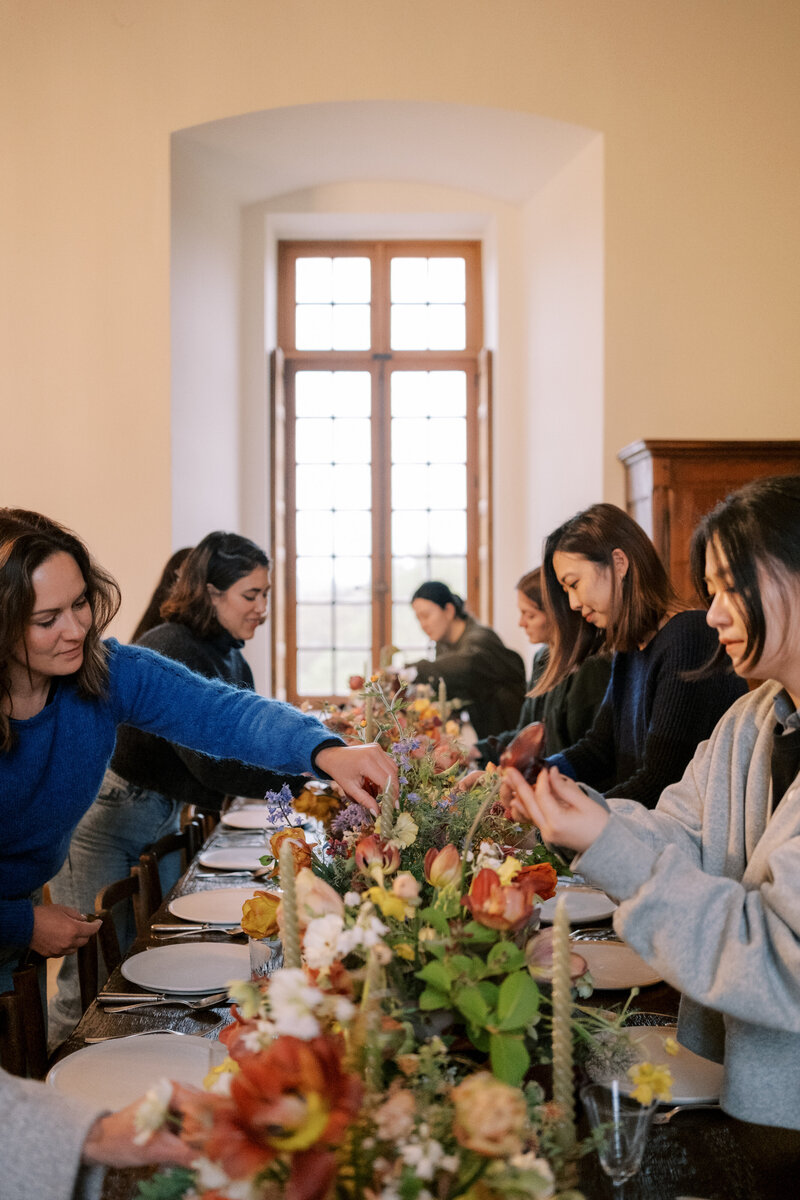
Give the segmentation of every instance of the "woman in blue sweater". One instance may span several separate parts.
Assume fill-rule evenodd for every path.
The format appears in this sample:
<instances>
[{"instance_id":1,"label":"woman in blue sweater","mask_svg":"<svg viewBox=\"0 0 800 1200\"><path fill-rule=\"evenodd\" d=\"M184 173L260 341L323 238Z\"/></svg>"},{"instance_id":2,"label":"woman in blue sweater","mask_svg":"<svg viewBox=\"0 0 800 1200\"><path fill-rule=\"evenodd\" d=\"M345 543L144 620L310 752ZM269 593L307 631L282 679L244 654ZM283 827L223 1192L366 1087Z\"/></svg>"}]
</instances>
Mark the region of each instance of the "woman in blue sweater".
<instances>
[{"instance_id":1,"label":"woman in blue sweater","mask_svg":"<svg viewBox=\"0 0 800 1200\"><path fill-rule=\"evenodd\" d=\"M41 904L41 889L65 861L73 829L94 800L114 748L118 725L130 725L213 757L231 759L283 773L317 772L331 776L351 797L375 810L375 802L363 786L365 779L382 788L397 776L393 761L377 746L347 747L316 719L289 706L199 675L151 650L100 638L119 606L119 588L73 533L39 514L17 509L0 509L0 801L4 821L0 856L0 991L10 986L11 973L29 948L46 957L74 953L99 926L68 906Z\"/></svg>"},{"instance_id":2,"label":"woman in blue sweater","mask_svg":"<svg viewBox=\"0 0 800 1200\"><path fill-rule=\"evenodd\" d=\"M601 502L576 515L550 534L546 541L543 567L546 605L553 617L554 629L549 664L535 691L543 694L569 676L596 645L597 630L603 630L607 650L613 652L610 685L591 728L583 738L550 759L564 774L593 786L607 796L624 796L652 809L666 786L679 779L699 743L709 737L718 719L747 688L744 682L722 666L701 678L691 678L712 656L716 640L701 610L685 610L674 591L653 544L635 520L614 505Z\"/></svg>"}]
</instances>

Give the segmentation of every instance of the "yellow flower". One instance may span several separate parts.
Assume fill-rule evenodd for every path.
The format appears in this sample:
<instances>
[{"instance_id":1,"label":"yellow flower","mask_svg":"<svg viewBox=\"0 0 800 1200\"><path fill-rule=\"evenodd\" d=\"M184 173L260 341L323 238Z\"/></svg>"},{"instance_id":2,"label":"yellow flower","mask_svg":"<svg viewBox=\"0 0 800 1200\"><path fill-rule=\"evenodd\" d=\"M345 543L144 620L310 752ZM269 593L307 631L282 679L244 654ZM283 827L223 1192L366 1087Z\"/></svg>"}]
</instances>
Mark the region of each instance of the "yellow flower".
<instances>
[{"instance_id":1,"label":"yellow flower","mask_svg":"<svg viewBox=\"0 0 800 1200\"><path fill-rule=\"evenodd\" d=\"M680 1048L676 1040L672 1037L666 1037L664 1044L664 1048L667 1054L674 1056L678 1054Z\"/></svg>"},{"instance_id":2,"label":"yellow flower","mask_svg":"<svg viewBox=\"0 0 800 1200\"><path fill-rule=\"evenodd\" d=\"M324 790L317 791L306 788L293 800L293 807L296 812L310 816L324 822L328 819L342 807L341 798L332 792Z\"/></svg>"},{"instance_id":3,"label":"yellow flower","mask_svg":"<svg viewBox=\"0 0 800 1200\"><path fill-rule=\"evenodd\" d=\"M634 1084L631 1095L647 1108L655 1100L670 1101L672 1092L672 1078L671 1073L667 1067L653 1064L648 1062L642 1062L628 1069L628 1076Z\"/></svg>"},{"instance_id":4,"label":"yellow flower","mask_svg":"<svg viewBox=\"0 0 800 1200\"><path fill-rule=\"evenodd\" d=\"M383 915L401 921L414 914L414 908L399 896L382 887L373 886L363 894L380 909Z\"/></svg>"},{"instance_id":5,"label":"yellow flower","mask_svg":"<svg viewBox=\"0 0 800 1200\"><path fill-rule=\"evenodd\" d=\"M399 814L392 831L390 842L399 847L407 847L413 845L417 837L419 827L410 815L406 811Z\"/></svg>"},{"instance_id":6,"label":"yellow flower","mask_svg":"<svg viewBox=\"0 0 800 1200\"><path fill-rule=\"evenodd\" d=\"M397 956L409 961L414 961L415 955L412 946L407 943L400 943L394 946L394 951Z\"/></svg>"},{"instance_id":7,"label":"yellow flower","mask_svg":"<svg viewBox=\"0 0 800 1200\"><path fill-rule=\"evenodd\" d=\"M203 1080L203 1087L209 1091L213 1091L221 1078L226 1075L234 1075L240 1071L239 1064L228 1055L223 1062L215 1067L211 1068Z\"/></svg>"},{"instance_id":8,"label":"yellow flower","mask_svg":"<svg viewBox=\"0 0 800 1200\"><path fill-rule=\"evenodd\" d=\"M242 930L252 938L265 938L275 935L278 931L277 912L282 899L278 893L258 890L253 897L245 901L242 908Z\"/></svg>"},{"instance_id":9,"label":"yellow flower","mask_svg":"<svg viewBox=\"0 0 800 1200\"><path fill-rule=\"evenodd\" d=\"M512 856L508 856L497 870L497 872L503 885L511 883L518 874L521 869L522 865L519 860Z\"/></svg>"},{"instance_id":10,"label":"yellow flower","mask_svg":"<svg viewBox=\"0 0 800 1200\"><path fill-rule=\"evenodd\" d=\"M460 732L460 726L458 722L452 720L448 720L445 725L444 729L446 734L451 737L457 737Z\"/></svg>"}]
</instances>

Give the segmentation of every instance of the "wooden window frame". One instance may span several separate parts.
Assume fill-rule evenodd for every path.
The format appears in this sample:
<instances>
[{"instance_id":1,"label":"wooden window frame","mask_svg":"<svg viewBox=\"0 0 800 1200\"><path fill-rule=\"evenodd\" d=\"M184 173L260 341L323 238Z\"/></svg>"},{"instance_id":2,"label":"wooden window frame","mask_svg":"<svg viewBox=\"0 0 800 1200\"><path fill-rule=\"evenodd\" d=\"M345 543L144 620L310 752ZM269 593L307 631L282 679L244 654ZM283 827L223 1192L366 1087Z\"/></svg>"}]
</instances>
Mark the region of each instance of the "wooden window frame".
<instances>
[{"instance_id":1,"label":"wooden window frame","mask_svg":"<svg viewBox=\"0 0 800 1200\"><path fill-rule=\"evenodd\" d=\"M483 621L491 621L491 358L482 345L483 316L480 242L432 239L408 241L295 240L278 243L278 346L271 363L271 458L273 489L271 540L274 554L272 644L273 693L298 704L309 698L297 692L296 661L295 429L294 381L299 370L362 371L371 375L372 491L372 662L377 663L381 648L390 642L392 622L391 573L390 417L390 374L396 370L461 370L467 375L467 604ZM371 261L371 347L356 351L298 351L295 339L295 261L301 257L369 257ZM390 260L399 257L463 257L466 262L466 345L462 351L392 350L390 344ZM343 700L344 693L329 697L334 702Z\"/></svg>"}]
</instances>

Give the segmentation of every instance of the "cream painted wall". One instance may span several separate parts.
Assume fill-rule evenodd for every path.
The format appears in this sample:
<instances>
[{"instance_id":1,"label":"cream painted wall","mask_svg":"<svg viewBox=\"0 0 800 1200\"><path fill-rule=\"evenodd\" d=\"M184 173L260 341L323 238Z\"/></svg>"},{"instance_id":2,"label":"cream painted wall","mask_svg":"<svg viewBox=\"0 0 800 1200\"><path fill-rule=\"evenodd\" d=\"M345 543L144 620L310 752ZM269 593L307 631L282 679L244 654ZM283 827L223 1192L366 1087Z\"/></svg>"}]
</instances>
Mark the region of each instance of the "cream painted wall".
<instances>
[{"instance_id":1,"label":"cream painted wall","mask_svg":"<svg viewBox=\"0 0 800 1200\"><path fill-rule=\"evenodd\" d=\"M128 598L119 629L127 634L170 547L169 142L172 131L229 116L285 105L359 99L411 99L495 106L556 118L599 131L605 146L605 325L604 494L619 501L622 481L614 452L638 436L797 437L800 346L796 338L800 268L798 133L800 126L800 7L777 0L410 0L341 0L325 7L314 0L40 0L7 0L0 10L0 275L2 286L3 442L2 500L39 507L73 523L120 578Z\"/></svg>"}]
</instances>

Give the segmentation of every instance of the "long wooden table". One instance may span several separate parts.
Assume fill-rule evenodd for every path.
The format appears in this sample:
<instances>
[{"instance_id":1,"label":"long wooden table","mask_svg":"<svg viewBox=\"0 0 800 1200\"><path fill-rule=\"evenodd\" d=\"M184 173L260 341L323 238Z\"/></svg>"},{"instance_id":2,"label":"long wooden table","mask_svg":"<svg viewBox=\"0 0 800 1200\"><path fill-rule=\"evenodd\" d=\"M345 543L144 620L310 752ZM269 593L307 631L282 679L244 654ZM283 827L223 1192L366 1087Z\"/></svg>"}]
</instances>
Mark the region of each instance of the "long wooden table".
<instances>
[{"instance_id":1,"label":"long wooden table","mask_svg":"<svg viewBox=\"0 0 800 1200\"><path fill-rule=\"evenodd\" d=\"M640 1173L624 1185L624 1200L754 1200L788 1200L789 1193L774 1190L751 1164L735 1121L720 1111L686 1111L666 1125L652 1128ZM87 1038L118 1036L167 1028L186 1033L217 1038L221 1021L229 1017L227 1004L197 1012L166 1005L123 1014L105 1013L96 1000L57 1055L58 1059L85 1046ZM219 887L246 885L248 880L223 874L213 879L197 877L205 871L194 861L153 918L154 923L180 923L169 912L168 903L176 896ZM677 1015L678 995L669 985L659 984L642 989L635 1001L642 1023L666 1023ZM603 1173L595 1153L581 1159L579 1186L588 1200L609 1200L614 1194L611 1182ZM149 1170L108 1171L102 1200L134 1200L138 1181L153 1172ZM224 826L217 826L205 848L260 843L258 838L227 832ZM109 979L106 990L136 992L118 968ZM597 996L605 1008L625 1000L626 993L605 992ZM165 944L148 937L137 939L130 952L137 953L150 945ZM218 940L222 936L209 932L202 935L203 940Z\"/></svg>"}]
</instances>

